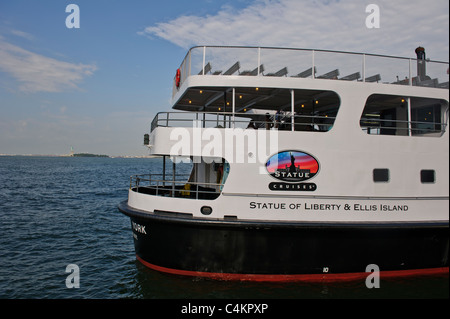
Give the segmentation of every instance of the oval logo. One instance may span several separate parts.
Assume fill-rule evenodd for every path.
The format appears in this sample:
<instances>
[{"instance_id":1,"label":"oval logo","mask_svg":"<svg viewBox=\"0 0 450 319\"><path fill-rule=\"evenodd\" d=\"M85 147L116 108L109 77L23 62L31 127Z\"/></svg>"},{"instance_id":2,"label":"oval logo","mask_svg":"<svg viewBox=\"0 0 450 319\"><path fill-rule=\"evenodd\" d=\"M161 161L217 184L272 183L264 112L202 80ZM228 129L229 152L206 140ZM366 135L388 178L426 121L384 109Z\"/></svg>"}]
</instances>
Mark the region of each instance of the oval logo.
<instances>
[{"instance_id":1,"label":"oval logo","mask_svg":"<svg viewBox=\"0 0 450 319\"><path fill-rule=\"evenodd\" d=\"M292 150L290 151L284 151L276 154L270 157L266 164L266 169L271 176L277 179L288 182L301 182L312 178L319 172L319 163L312 155L300 151Z\"/></svg>"}]
</instances>

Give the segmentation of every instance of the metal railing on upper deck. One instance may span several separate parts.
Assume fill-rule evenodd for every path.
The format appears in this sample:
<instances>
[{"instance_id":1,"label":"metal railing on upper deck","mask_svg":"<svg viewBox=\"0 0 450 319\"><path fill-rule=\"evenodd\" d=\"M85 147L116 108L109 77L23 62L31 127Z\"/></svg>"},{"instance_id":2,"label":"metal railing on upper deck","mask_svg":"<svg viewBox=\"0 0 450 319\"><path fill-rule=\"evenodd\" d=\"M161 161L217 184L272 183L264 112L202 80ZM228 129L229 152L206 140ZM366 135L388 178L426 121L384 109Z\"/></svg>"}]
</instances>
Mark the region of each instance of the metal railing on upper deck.
<instances>
[{"instance_id":1,"label":"metal railing on upper deck","mask_svg":"<svg viewBox=\"0 0 450 319\"><path fill-rule=\"evenodd\" d=\"M351 52L287 48L259 47L229 46L197 46L189 50L179 68L180 76L177 86L174 78L173 95L187 78L192 75L214 75L219 76L234 75L288 77L368 82L387 83L391 84L432 87L449 89L449 63L440 61L420 60L409 58Z\"/></svg>"},{"instance_id":2,"label":"metal railing on upper deck","mask_svg":"<svg viewBox=\"0 0 450 319\"><path fill-rule=\"evenodd\" d=\"M330 130L334 123L335 117L330 116L312 115L301 115L295 114L292 118L289 112L278 114L270 114L268 119L265 114L257 114L222 112L158 112L152 121L151 126L151 132L157 127L168 127L223 128L261 129L271 129L295 131L318 131L325 132Z\"/></svg>"},{"instance_id":3,"label":"metal railing on upper deck","mask_svg":"<svg viewBox=\"0 0 450 319\"><path fill-rule=\"evenodd\" d=\"M445 133L447 126L447 122L437 122L431 121L427 122L419 121L393 120L382 119L370 117L366 117L362 116L360 120L360 125L363 131L364 131L368 134L377 135L387 135L420 136L441 136Z\"/></svg>"}]
</instances>

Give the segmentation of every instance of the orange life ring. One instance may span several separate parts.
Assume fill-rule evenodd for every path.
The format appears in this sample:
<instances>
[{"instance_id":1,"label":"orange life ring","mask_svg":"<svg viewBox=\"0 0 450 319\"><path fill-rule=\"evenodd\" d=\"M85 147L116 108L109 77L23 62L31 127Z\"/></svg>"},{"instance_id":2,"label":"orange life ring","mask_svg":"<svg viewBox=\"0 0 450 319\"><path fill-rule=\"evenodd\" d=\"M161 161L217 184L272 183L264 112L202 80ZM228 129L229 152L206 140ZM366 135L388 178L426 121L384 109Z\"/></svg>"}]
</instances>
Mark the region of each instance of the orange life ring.
<instances>
[{"instance_id":1,"label":"orange life ring","mask_svg":"<svg viewBox=\"0 0 450 319\"><path fill-rule=\"evenodd\" d=\"M181 72L180 69L177 69L175 81L177 89L180 85Z\"/></svg>"}]
</instances>

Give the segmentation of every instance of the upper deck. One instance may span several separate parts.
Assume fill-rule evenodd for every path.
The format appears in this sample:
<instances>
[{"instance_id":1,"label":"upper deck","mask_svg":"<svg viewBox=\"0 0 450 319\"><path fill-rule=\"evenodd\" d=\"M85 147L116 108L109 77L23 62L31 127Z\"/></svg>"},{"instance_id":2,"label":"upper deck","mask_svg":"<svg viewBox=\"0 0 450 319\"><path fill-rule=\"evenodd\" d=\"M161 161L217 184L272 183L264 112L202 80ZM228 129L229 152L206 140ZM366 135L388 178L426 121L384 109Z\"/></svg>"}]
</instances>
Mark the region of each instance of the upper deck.
<instances>
[{"instance_id":1,"label":"upper deck","mask_svg":"<svg viewBox=\"0 0 450 319\"><path fill-rule=\"evenodd\" d=\"M188 111L194 118L189 118L187 113L179 115L172 113L156 114L151 131L158 126L187 125L192 127L192 120L201 121L203 127L216 123L215 127L246 127L250 118L261 128L266 121L265 114L270 114L271 120L281 119L289 125L283 125L284 130L301 131L310 130L326 132L341 120L344 125L339 126L348 131L362 129L369 134L412 135L442 136L446 129L448 114L449 62L425 60L425 54L417 47L419 59L350 52L286 48L203 46L190 48L174 78L172 104L174 109ZM217 118L206 119L205 112ZM356 126L351 128L349 122ZM338 110L341 115L337 117Z\"/></svg>"},{"instance_id":2,"label":"upper deck","mask_svg":"<svg viewBox=\"0 0 450 319\"><path fill-rule=\"evenodd\" d=\"M189 50L179 68L180 72L179 79L174 78L173 89L174 107L177 107L177 93L182 90L183 83L191 76L195 75L234 76L254 76L317 79L366 82L399 85L427 87L449 89L449 62L433 61L426 58L420 59L361 53L337 51L288 48L258 47L228 46L197 46Z\"/></svg>"}]
</instances>

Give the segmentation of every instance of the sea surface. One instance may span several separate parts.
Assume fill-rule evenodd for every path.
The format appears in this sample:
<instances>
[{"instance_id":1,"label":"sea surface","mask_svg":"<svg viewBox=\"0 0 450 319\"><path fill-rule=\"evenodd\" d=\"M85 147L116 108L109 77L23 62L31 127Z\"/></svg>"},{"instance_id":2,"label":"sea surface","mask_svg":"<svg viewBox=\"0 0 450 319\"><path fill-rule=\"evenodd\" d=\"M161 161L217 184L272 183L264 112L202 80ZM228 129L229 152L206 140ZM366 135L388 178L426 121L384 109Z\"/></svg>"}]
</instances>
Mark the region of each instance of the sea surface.
<instances>
[{"instance_id":1,"label":"sea surface","mask_svg":"<svg viewBox=\"0 0 450 319\"><path fill-rule=\"evenodd\" d=\"M162 160L154 158L100 158L21 156L0 156L0 299L221 299L410 299L449 299L449 276L424 276L381 280L379 288L368 289L363 281L328 283L261 283L207 280L159 273L147 268L136 261L130 219L117 210L118 203L126 199L131 175L137 174L160 173L162 168ZM190 168L188 164L177 166L177 173L188 173ZM73 287L78 281L79 287Z\"/></svg>"}]
</instances>

